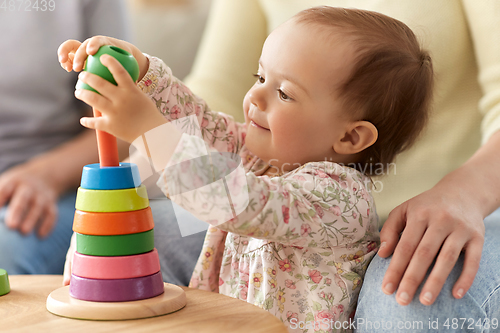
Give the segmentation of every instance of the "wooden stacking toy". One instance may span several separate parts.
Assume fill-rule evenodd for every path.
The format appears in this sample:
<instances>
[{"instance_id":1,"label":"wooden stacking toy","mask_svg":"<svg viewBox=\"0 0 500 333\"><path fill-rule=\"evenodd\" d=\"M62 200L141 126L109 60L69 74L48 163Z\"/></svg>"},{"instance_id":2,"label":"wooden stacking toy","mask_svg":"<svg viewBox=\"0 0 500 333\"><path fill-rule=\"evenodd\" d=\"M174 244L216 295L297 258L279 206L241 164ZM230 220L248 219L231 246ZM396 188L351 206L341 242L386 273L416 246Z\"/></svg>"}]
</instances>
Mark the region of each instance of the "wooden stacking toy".
<instances>
[{"instance_id":1,"label":"wooden stacking toy","mask_svg":"<svg viewBox=\"0 0 500 333\"><path fill-rule=\"evenodd\" d=\"M163 282L157 252L154 248L154 222L144 186L140 184L139 172L136 165L124 163L117 167L101 168L98 163L84 167L82 182L86 188L80 187L77 193L74 231L76 232L76 251L70 285L70 295L75 298L88 301L111 302L140 300L160 295L163 291ZM87 180L91 177L99 181Z\"/></svg>"},{"instance_id":2,"label":"wooden stacking toy","mask_svg":"<svg viewBox=\"0 0 500 333\"><path fill-rule=\"evenodd\" d=\"M56 290L50 294L47 300L47 309L54 314L73 318L103 320L135 319L161 315L175 311L185 306L186 300L184 291L179 287L163 282L157 250L154 247L154 224L146 189L141 183L139 172L135 164L119 163L115 138L106 132L97 133L100 163L84 166L80 187L77 194L73 230L76 234L76 251L73 258L70 285ZM113 55L121 62L135 81L139 72L134 58L127 52L113 46L103 46L94 57L89 57L85 69L97 74L116 84L111 75L98 59L104 53ZM93 89L79 82L76 86L85 89ZM94 115L99 117L99 112L94 109Z\"/></svg>"}]
</instances>

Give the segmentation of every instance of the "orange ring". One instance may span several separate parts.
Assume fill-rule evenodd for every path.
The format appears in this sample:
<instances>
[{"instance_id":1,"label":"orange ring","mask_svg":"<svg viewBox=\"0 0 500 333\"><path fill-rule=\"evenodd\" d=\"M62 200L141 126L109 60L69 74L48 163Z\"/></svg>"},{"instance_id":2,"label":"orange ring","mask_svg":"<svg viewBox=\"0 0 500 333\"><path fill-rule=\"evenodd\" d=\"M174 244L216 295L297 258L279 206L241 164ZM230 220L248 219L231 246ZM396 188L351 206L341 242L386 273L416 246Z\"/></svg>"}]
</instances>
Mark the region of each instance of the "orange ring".
<instances>
[{"instance_id":1,"label":"orange ring","mask_svg":"<svg viewBox=\"0 0 500 333\"><path fill-rule=\"evenodd\" d=\"M147 208L135 211L119 212L108 212L104 213L88 212L77 210L75 212L73 226L73 231L81 234L90 235L121 235L139 233L148 231L154 228L154 223L151 208L147 206Z\"/></svg>"}]
</instances>

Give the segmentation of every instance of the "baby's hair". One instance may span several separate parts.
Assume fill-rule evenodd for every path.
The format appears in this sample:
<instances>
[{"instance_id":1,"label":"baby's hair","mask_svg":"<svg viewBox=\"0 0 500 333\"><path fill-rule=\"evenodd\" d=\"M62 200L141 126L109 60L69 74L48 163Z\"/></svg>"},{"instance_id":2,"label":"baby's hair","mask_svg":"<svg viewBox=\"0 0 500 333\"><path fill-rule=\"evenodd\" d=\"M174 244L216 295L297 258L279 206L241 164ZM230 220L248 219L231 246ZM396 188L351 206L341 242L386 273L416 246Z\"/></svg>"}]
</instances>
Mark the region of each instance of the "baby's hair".
<instances>
[{"instance_id":1,"label":"baby's hair","mask_svg":"<svg viewBox=\"0 0 500 333\"><path fill-rule=\"evenodd\" d=\"M423 50L410 28L400 21L379 13L370 11L323 6L311 8L300 12L294 17L295 22L334 28L334 32L342 32L355 50L354 66L351 74L338 90L343 99L343 104L347 111L355 118L368 121L376 126L379 136L375 144L361 153L361 160L355 164L369 176L372 170L377 170L377 175L387 172L387 168L398 154L411 147L427 123L433 90L433 71L431 59L427 51ZM366 168L367 163L376 163L377 168Z\"/></svg>"}]
</instances>

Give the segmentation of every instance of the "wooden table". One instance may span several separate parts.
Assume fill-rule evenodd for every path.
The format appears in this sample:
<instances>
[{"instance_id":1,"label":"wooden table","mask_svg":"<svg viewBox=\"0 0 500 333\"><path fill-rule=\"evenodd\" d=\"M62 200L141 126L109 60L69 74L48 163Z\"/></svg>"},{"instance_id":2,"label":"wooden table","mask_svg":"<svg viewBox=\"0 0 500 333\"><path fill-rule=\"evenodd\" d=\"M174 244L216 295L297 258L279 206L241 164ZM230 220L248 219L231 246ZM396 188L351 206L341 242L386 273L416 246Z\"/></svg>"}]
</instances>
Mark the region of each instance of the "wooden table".
<instances>
[{"instance_id":1,"label":"wooden table","mask_svg":"<svg viewBox=\"0 0 500 333\"><path fill-rule=\"evenodd\" d=\"M0 297L0 332L7 332L88 332L92 333L103 332L119 333L124 332L178 332L182 333L223 332L240 333L287 333L287 327L271 314L251 304L219 294L183 287L187 297L187 305L179 311L163 316L145 319L121 321L93 321L70 319L54 315L46 310L46 299L51 292L61 286L63 276L53 275L15 275L9 277L11 290L9 294Z\"/></svg>"}]
</instances>

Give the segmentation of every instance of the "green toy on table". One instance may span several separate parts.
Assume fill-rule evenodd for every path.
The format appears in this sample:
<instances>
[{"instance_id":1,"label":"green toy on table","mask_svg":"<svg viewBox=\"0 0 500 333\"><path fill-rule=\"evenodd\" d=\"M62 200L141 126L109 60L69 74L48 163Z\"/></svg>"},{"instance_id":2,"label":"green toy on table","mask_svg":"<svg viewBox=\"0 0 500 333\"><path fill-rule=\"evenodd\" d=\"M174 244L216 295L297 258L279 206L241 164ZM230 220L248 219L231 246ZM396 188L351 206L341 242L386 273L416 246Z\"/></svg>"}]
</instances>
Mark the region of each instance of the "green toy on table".
<instances>
[{"instance_id":1,"label":"green toy on table","mask_svg":"<svg viewBox=\"0 0 500 333\"><path fill-rule=\"evenodd\" d=\"M0 269L0 296L4 295L10 292L10 286L7 273L4 269Z\"/></svg>"}]
</instances>

